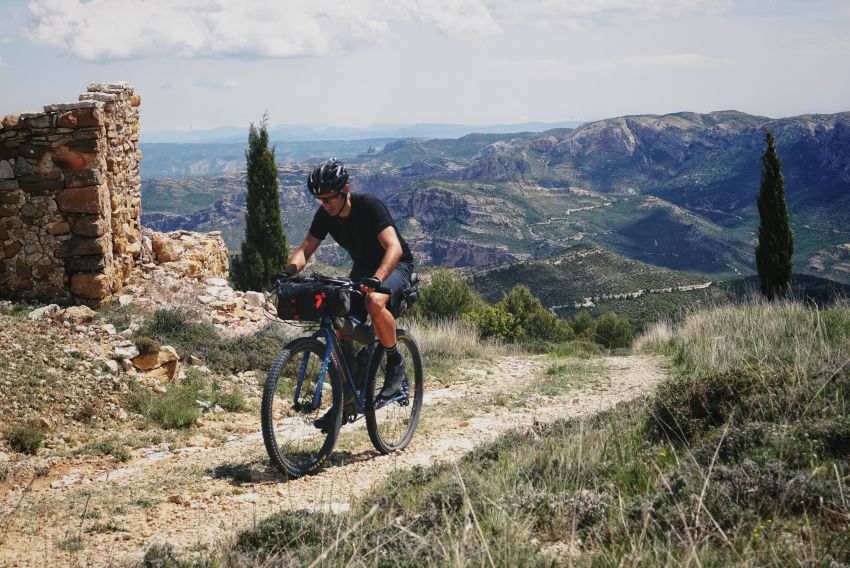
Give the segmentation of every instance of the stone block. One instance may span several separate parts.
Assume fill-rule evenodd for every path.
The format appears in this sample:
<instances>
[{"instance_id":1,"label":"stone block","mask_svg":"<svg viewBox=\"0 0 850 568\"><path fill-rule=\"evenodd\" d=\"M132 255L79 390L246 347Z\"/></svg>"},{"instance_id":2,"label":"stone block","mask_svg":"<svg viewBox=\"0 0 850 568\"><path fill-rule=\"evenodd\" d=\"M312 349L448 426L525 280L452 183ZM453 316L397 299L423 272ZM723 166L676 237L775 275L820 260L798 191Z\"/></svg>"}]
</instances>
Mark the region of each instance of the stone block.
<instances>
[{"instance_id":1,"label":"stone block","mask_svg":"<svg viewBox=\"0 0 850 568\"><path fill-rule=\"evenodd\" d=\"M9 259L14 257L23 247L22 243L18 241L15 241L10 244L4 247L4 252L5 258Z\"/></svg>"},{"instance_id":2,"label":"stone block","mask_svg":"<svg viewBox=\"0 0 850 568\"><path fill-rule=\"evenodd\" d=\"M90 139L75 139L68 142L67 145L68 150L80 153L97 153L99 149L98 137Z\"/></svg>"},{"instance_id":3,"label":"stone block","mask_svg":"<svg viewBox=\"0 0 850 568\"><path fill-rule=\"evenodd\" d=\"M102 189L96 185L92 187L75 187L63 190L58 193L56 197L58 207L61 211L73 213L99 214L104 208L104 197Z\"/></svg>"},{"instance_id":4,"label":"stone block","mask_svg":"<svg viewBox=\"0 0 850 568\"><path fill-rule=\"evenodd\" d=\"M72 140L95 140L99 138L101 132L101 128L82 128L76 130L72 135Z\"/></svg>"},{"instance_id":5,"label":"stone block","mask_svg":"<svg viewBox=\"0 0 850 568\"><path fill-rule=\"evenodd\" d=\"M0 160L0 180L6 180L11 179L15 177L14 168L14 161L6 160Z\"/></svg>"},{"instance_id":6,"label":"stone block","mask_svg":"<svg viewBox=\"0 0 850 568\"><path fill-rule=\"evenodd\" d=\"M22 279L32 279L32 267L28 264L21 260L18 260L16 263L15 268L17 276Z\"/></svg>"},{"instance_id":7,"label":"stone block","mask_svg":"<svg viewBox=\"0 0 850 568\"><path fill-rule=\"evenodd\" d=\"M53 121L53 117L50 115L40 115L25 119L26 126L32 130L35 131L42 129L49 129L54 126Z\"/></svg>"},{"instance_id":8,"label":"stone block","mask_svg":"<svg viewBox=\"0 0 850 568\"><path fill-rule=\"evenodd\" d=\"M90 169L81 169L77 170L70 170L65 173L65 188L78 188L92 186L99 186L102 182L102 175L98 170Z\"/></svg>"},{"instance_id":9,"label":"stone block","mask_svg":"<svg viewBox=\"0 0 850 568\"><path fill-rule=\"evenodd\" d=\"M39 264L36 268L35 274L40 278L44 278L62 269L57 264L49 262Z\"/></svg>"},{"instance_id":10,"label":"stone block","mask_svg":"<svg viewBox=\"0 0 850 568\"><path fill-rule=\"evenodd\" d=\"M33 219L43 217L46 213L43 208L30 201L23 203L20 209L20 212L22 216Z\"/></svg>"},{"instance_id":11,"label":"stone block","mask_svg":"<svg viewBox=\"0 0 850 568\"><path fill-rule=\"evenodd\" d=\"M64 103L48 105L44 106L44 112L58 112L79 109L103 109L103 104L96 101L80 101L73 103Z\"/></svg>"},{"instance_id":12,"label":"stone block","mask_svg":"<svg viewBox=\"0 0 850 568\"><path fill-rule=\"evenodd\" d=\"M56 236L56 235L60 235L67 234L71 231L71 225L67 222L58 222L47 226L47 230L48 234Z\"/></svg>"},{"instance_id":13,"label":"stone block","mask_svg":"<svg viewBox=\"0 0 850 568\"><path fill-rule=\"evenodd\" d=\"M102 115L99 109L95 105L87 108L79 108L67 111L59 115L57 119L57 126L71 128L100 126L102 119Z\"/></svg>"},{"instance_id":14,"label":"stone block","mask_svg":"<svg viewBox=\"0 0 850 568\"><path fill-rule=\"evenodd\" d=\"M177 241L170 239L167 235L157 234L152 239L153 250L157 260L160 262L169 262L179 260L184 251L184 247Z\"/></svg>"},{"instance_id":15,"label":"stone block","mask_svg":"<svg viewBox=\"0 0 850 568\"><path fill-rule=\"evenodd\" d=\"M7 206L3 206L5 207L0 207L0 218L5 218L12 217L17 215L17 209L13 207Z\"/></svg>"},{"instance_id":16,"label":"stone block","mask_svg":"<svg viewBox=\"0 0 850 568\"><path fill-rule=\"evenodd\" d=\"M79 272L99 272L103 270L106 264L104 256L96 254L94 255L90 255L67 258L64 263L66 273L71 274Z\"/></svg>"},{"instance_id":17,"label":"stone block","mask_svg":"<svg viewBox=\"0 0 850 568\"><path fill-rule=\"evenodd\" d=\"M77 170L85 168L92 162L96 160L97 156L96 154L82 154L78 152L59 150L52 158L53 163L58 167L67 170Z\"/></svg>"},{"instance_id":18,"label":"stone block","mask_svg":"<svg viewBox=\"0 0 850 568\"><path fill-rule=\"evenodd\" d=\"M15 115L6 115L0 123L4 129L14 129L22 127L23 125L20 121L19 116Z\"/></svg>"},{"instance_id":19,"label":"stone block","mask_svg":"<svg viewBox=\"0 0 850 568\"><path fill-rule=\"evenodd\" d=\"M11 290L19 292L32 290L34 288L34 284L32 280L16 278L12 278L7 281L6 285Z\"/></svg>"},{"instance_id":20,"label":"stone block","mask_svg":"<svg viewBox=\"0 0 850 568\"><path fill-rule=\"evenodd\" d=\"M99 255L103 256L111 252L110 242L106 236L95 239L76 236L70 237L70 239L63 241L56 251L56 256L60 258L93 255ZM69 263L66 262L66 268Z\"/></svg>"},{"instance_id":21,"label":"stone block","mask_svg":"<svg viewBox=\"0 0 850 568\"><path fill-rule=\"evenodd\" d=\"M10 180L0 180L0 191L11 191L19 189L19 183L15 178Z\"/></svg>"},{"instance_id":22,"label":"stone block","mask_svg":"<svg viewBox=\"0 0 850 568\"><path fill-rule=\"evenodd\" d=\"M103 235L106 233L109 226L107 220L101 217L94 215L86 215L79 218L74 222L73 229L74 234L87 237L98 237Z\"/></svg>"},{"instance_id":23,"label":"stone block","mask_svg":"<svg viewBox=\"0 0 850 568\"><path fill-rule=\"evenodd\" d=\"M103 298L109 295L109 280L105 274L94 274L78 273L71 276L71 292L78 297L86 299L98 299Z\"/></svg>"},{"instance_id":24,"label":"stone block","mask_svg":"<svg viewBox=\"0 0 850 568\"><path fill-rule=\"evenodd\" d=\"M19 185L20 189L34 196L47 196L61 190L64 186L64 179L46 179L40 176L29 175L19 178Z\"/></svg>"}]
</instances>

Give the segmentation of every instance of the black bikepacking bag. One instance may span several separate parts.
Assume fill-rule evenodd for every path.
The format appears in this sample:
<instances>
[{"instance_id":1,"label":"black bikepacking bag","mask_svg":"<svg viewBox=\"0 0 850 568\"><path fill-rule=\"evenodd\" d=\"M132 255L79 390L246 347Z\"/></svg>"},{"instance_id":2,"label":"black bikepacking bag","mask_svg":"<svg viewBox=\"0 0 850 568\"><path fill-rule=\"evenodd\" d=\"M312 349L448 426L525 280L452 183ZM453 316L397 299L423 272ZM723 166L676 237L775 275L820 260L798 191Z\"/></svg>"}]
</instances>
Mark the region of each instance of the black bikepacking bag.
<instances>
[{"instance_id":1,"label":"black bikepacking bag","mask_svg":"<svg viewBox=\"0 0 850 568\"><path fill-rule=\"evenodd\" d=\"M278 317L285 320L310 321L317 321L321 320L322 307L326 299L325 287L319 283L308 282L306 283L281 283L278 289L277 305Z\"/></svg>"},{"instance_id":2,"label":"black bikepacking bag","mask_svg":"<svg viewBox=\"0 0 850 568\"><path fill-rule=\"evenodd\" d=\"M278 289L277 308L279 318L285 320L308 321L318 321L322 319L322 314L326 312L334 316L345 316L350 309L350 297L347 290L343 290L337 287L331 287L319 282L305 282L303 283L281 283Z\"/></svg>"}]
</instances>

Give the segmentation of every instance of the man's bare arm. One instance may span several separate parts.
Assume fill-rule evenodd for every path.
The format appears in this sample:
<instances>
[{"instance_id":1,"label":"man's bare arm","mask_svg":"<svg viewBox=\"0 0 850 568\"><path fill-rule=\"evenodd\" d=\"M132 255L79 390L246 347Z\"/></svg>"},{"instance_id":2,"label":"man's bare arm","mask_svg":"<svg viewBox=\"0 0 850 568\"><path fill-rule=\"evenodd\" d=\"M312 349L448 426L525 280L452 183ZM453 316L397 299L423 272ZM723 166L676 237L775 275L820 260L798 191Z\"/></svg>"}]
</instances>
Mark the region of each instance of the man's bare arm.
<instances>
[{"instance_id":1,"label":"man's bare arm","mask_svg":"<svg viewBox=\"0 0 850 568\"><path fill-rule=\"evenodd\" d=\"M373 276L378 278L383 282L392 272L403 254L401 245L394 227L387 227L378 234L378 241L385 250L381 263Z\"/></svg>"},{"instance_id":2,"label":"man's bare arm","mask_svg":"<svg viewBox=\"0 0 850 568\"><path fill-rule=\"evenodd\" d=\"M308 233L304 240L294 252L291 256L288 263L287 270L290 274L296 274L303 270L308 261L319 246L321 245L322 241Z\"/></svg>"}]
</instances>

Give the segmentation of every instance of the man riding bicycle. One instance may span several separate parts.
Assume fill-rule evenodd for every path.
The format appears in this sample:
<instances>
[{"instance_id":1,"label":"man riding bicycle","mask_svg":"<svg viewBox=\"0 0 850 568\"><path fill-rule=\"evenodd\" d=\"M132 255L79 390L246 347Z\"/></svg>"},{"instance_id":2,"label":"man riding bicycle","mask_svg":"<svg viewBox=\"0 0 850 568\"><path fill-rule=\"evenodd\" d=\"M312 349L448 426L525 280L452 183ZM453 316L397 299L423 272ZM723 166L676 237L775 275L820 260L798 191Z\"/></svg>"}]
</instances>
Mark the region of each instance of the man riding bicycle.
<instances>
[{"instance_id":1,"label":"man riding bicycle","mask_svg":"<svg viewBox=\"0 0 850 568\"><path fill-rule=\"evenodd\" d=\"M386 375L378 399L389 400L401 393L405 366L404 359L397 349L396 321L389 309L393 302L397 302L410 280L413 268L413 257L407 244L399 232L385 204L372 194L350 194L349 176L343 164L333 158L317 165L309 176L307 184L310 193L322 204L315 214L305 239L290 257L286 272L291 276L300 272L328 234L349 253L354 262L349 277L357 281L363 280L359 290L364 293L365 308L370 316L375 334L386 351L387 358ZM325 430L330 421L330 412L315 421L315 427ZM350 406L353 401L353 393L346 392L346 405ZM350 343L345 342L343 348L347 354L351 353ZM390 295L375 290L380 287L390 290Z\"/></svg>"}]
</instances>

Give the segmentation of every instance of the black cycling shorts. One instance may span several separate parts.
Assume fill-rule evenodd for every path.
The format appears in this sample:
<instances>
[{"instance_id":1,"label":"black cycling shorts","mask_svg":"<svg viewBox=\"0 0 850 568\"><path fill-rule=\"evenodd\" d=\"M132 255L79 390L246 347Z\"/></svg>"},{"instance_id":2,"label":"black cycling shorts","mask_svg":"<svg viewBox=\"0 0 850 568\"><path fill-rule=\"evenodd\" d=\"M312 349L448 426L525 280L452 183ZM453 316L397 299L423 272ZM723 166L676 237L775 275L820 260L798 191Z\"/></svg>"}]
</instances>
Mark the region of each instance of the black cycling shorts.
<instances>
[{"instance_id":1,"label":"black cycling shorts","mask_svg":"<svg viewBox=\"0 0 850 568\"><path fill-rule=\"evenodd\" d=\"M393 309L399 303L402 298L402 292L409 285L414 266L410 263L399 261L391 274L382 282L382 286L391 290L391 300L389 306L391 312L396 313ZM352 306L350 314L361 321L365 320L366 314L365 305L357 301L352 296ZM373 276L374 272L361 269L355 265L351 271L349 277L355 281Z\"/></svg>"}]
</instances>

